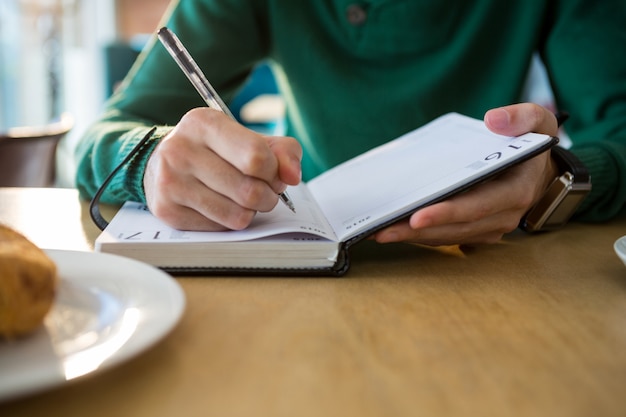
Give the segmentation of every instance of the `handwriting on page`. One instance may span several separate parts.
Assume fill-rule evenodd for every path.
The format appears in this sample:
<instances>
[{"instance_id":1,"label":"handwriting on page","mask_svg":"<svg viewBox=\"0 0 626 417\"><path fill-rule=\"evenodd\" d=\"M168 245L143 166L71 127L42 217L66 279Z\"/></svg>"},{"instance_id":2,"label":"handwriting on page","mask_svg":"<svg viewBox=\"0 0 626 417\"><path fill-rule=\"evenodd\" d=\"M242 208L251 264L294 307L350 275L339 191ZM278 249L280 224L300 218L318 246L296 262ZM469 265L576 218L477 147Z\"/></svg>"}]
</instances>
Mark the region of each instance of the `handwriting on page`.
<instances>
[{"instance_id":1,"label":"handwriting on page","mask_svg":"<svg viewBox=\"0 0 626 417\"><path fill-rule=\"evenodd\" d=\"M173 230L154 230L148 231L142 230L144 231L128 231L122 232L117 235L117 238L121 240L131 241L164 240L184 240L188 239L185 232L181 231Z\"/></svg>"},{"instance_id":2,"label":"handwriting on page","mask_svg":"<svg viewBox=\"0 0 626 417\"><path fill-rule=\"evenodd\" d=\"M138 232L132 233L132 232L128 234L121 233L123 234L120 234L119 238L125 240L142 240L145 235L144 232ZM161 233L161 231L157 231L152 238L153 239L158 239Z\"/></svg>"}]
</instances>

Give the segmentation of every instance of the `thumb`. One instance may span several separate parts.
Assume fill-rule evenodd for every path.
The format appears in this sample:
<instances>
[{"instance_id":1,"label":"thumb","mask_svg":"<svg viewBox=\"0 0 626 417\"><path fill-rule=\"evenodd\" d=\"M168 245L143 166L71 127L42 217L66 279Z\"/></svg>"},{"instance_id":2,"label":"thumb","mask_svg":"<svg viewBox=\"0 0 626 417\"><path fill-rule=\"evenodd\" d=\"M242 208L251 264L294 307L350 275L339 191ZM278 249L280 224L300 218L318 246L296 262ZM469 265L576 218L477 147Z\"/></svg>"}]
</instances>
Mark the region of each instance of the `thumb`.
<instances>
[{"instance_id":1,"label":"thumb","mask_svg":"<svg viewBox=\"0 0 626 417\"><path fill-rule=\"evenodd\" d=\"M495 133L510 136L517 136L529 132L533 132L554 135L558 134L558 127L556 118L552 112L545 108L536 104L530 103L522 103L489 110L484 117L484 121L487 127Z\"/></svg>"}]
</instances>

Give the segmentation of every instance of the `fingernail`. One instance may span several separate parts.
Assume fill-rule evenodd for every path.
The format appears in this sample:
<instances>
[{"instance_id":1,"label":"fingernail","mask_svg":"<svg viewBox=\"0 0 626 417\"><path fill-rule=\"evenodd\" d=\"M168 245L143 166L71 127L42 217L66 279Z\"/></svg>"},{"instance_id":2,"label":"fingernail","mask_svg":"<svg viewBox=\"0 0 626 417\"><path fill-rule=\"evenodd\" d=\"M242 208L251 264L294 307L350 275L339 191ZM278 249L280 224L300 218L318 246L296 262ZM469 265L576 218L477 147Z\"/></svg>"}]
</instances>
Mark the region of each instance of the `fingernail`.
<instances>
[{"instance_id":1,"label":"fingernail","mask_svg":"<svg viewBox=\"0 0 626 417\"><path fill-rule=\"evenodd\" d=\"M297 169L298 176L300 181L302 180L302 171L301 160L297 158L293 158L292 164L293 162L293 164Z\"/></svg>"},{"instance_id":2,"label":"fingernail","mask_svg":"<svg viewBox=\"0 0 626 417\"><path fill-rule=\"evenodd\" d=\"M300 159L294 158L294 162L293 160L294 165L298 168L298 174L300 177L301 180L302 178L302 162Z\"/></svg>"},{"instance_id":3,"label":"fingernail","mask_svg":"<svg viewBox=\"0 0 626 417\"><path fill-rule=\"evenodd\" d=\"M499 129L506 128L510 123L510 114L505 110L500 108L498 109L494 109L489 112L489 117L488 121L490 126L494 128Z\"/></svg>"}]
</instances>

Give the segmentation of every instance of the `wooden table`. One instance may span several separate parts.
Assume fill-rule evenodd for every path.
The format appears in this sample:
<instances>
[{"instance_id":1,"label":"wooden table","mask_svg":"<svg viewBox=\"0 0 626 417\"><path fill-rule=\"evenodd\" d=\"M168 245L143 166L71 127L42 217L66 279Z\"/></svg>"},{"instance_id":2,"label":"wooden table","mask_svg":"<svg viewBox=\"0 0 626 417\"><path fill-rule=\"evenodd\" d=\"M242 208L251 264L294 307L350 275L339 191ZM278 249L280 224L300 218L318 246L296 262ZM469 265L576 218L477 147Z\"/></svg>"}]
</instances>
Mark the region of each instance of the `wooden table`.
<instances>
[{"instance_id":1,"label":"wooden table","mask_svg":"<svg viewBox=\"0 0 626 417\"><path fill-rule=\"evenodd\" d=\"M405 245L379 245L369 242L355 248L353 269L345 278L177 278L186 293L188 306L181 322L164 341L123 365L40 394L0 405L0 416L290 416L626 416L626 269L613 252L612 243L626 232L626 218L596 225L572 224L558 232L533 236L514 232L503 243L463 252L455 247L435 249ZM0 189L0 220L19 228L41 246L89 251L97 234L74 190Z\"/></svg>"}]
</instances>

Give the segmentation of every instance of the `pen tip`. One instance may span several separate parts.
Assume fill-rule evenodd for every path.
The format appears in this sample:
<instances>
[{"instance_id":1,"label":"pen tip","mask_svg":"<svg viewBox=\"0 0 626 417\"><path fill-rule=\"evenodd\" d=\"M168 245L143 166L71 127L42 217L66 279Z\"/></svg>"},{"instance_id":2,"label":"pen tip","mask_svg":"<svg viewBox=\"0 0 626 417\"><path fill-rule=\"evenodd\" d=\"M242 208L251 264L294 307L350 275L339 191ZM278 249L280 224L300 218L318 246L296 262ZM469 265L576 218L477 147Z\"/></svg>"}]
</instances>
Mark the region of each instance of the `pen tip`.
<instances>
[{"instance_id":1,"label":"pen tip","mask_svg":"<svg viewBox=\"0 0 626 417\"><path fill-rule=\"evenodd\" d=\"M279 197L288 208L294 213L296 213L295 207L292 201L288 196L286 192L284 192L279 194Z\"/></svg>"}]
</instances>

